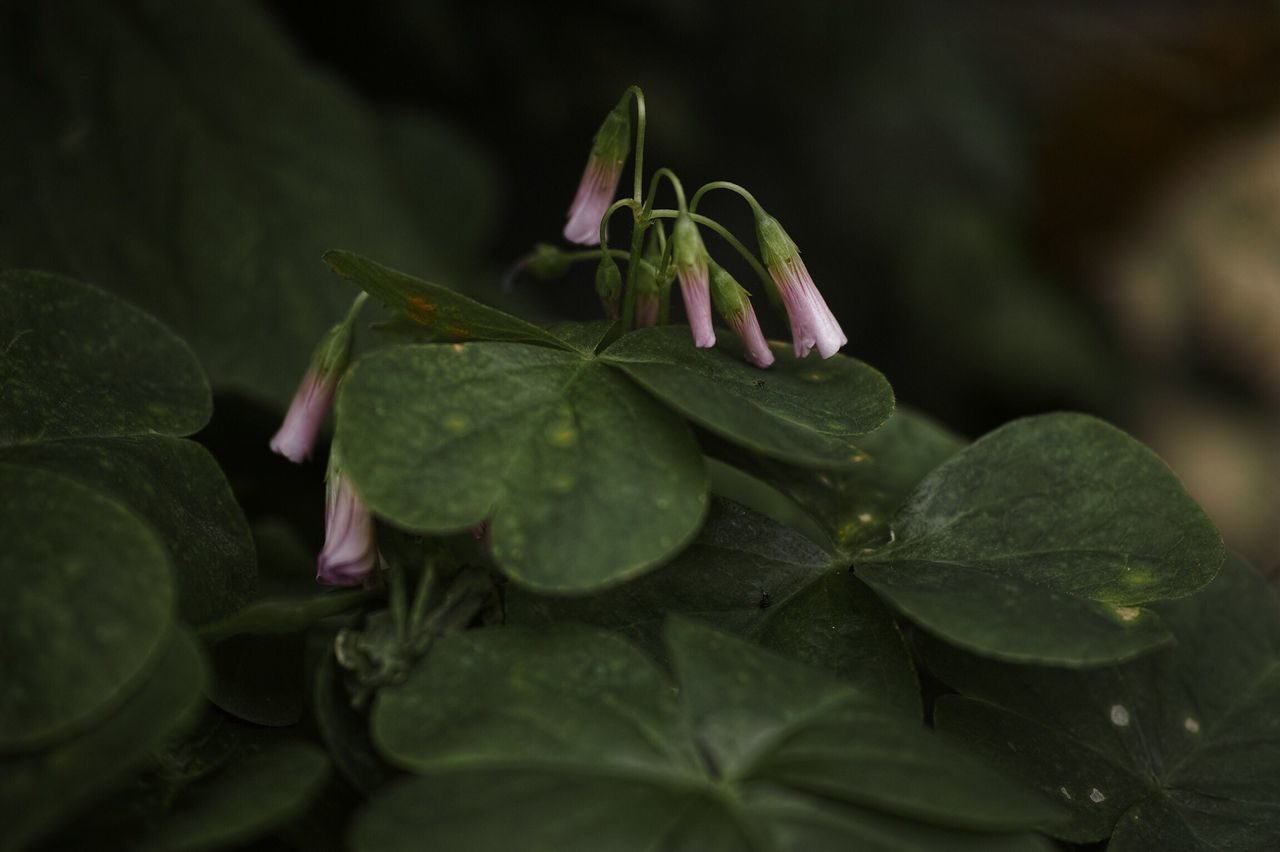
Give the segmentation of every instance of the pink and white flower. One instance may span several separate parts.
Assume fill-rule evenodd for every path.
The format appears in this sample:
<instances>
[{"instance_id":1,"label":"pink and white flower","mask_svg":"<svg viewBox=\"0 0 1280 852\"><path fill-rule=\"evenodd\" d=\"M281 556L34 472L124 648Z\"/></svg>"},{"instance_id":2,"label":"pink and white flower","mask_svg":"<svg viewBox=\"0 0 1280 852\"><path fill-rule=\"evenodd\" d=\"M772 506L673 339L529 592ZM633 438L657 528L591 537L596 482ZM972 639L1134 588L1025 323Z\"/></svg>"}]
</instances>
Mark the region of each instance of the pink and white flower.
<instances>
[{"instance_id":1,"label":"pink and white flower","mask_svg":"<svg viewBox=\"0 0 1280 852\"><path fill-rule=\"evenodd\" d=\"M762 257L788 313L796 357L805 357L813 348L817 348L822 358L831 358L849 341L817 288L800 256L799 250L776 220L768 216L761 216L757 222L758 235Z\"/></svg>"},{"instance_id":2,"label":"pink and white flower","mask_svg":"<svg viewBox=\"0 0 1280 852\"><path fill-rule=\"evenodd\" d=\"M300 464L311 456L321 426L331 407L337 383L337 375L324 375L313 367L308 370L295 394L281 426L270 442L270 450Z\"/></svg>"},{"instance_id":3,"label":"pink and white flower","mask_svg":"<svg viewBox=\"0 0 1280 852\"><path fill-rule=\"evenodd\" d=\"M743 345L747 360L763 369L773 365L775 358L763 334L747 291L723 268L713 262L710 266L710 279L713 301L717 311L731 327Z\"/></svg>"},{"instance_id":4,"label":"pink and white flower","mask_svg":"<svg viewBox=\"0 0 1280 852\"><path fill-rule=\"evenodd\" d=\"M568 218L564 231L565 238L571 242L584 245L599 244L601 221L617 193L618 184L630 146L630 127L629 96L624 96L620 102L606 117L594 138L591 152L576 194L568 212Z\"/></svg>"},{"instance_id":5,"label":"pink and white flower","mask_svg":"<svg viewBox=\"0 0 1280 852\"><path fill-rule=\"evenodd\" d=\"M676 221L673 231L673 261L696 348L712 348L716 341L712 320L711 297L709 283L709 257L696 226L688 215L681 215Z\"/></svg>"},{"instance_id":6,"label":"pink and white flower","mask_svg":"<svg viewBox=\"0 0 1280 852\"><path fill-rule=\"evenodd\" d=\"M373 517L346 476L332 468L327 485L325 519L325 543L317 561L317 582L331 586L359 586L370 576L378 562Z\"/></svg>"},{"instance_id":7,"label":"pink and white flower","mask_svg":"<svg viewBox=\"0 0 1280 852\"><path fill-rule=\"evenodd\" d=\"M600 240L600 223L607 209L615 198L622 170L622 163L604 162L592 157L588 162L574 199L568 211L568 220L564 229L564 237L571 242L584 245L597 245Z\"/></svg>"}]
</instances>

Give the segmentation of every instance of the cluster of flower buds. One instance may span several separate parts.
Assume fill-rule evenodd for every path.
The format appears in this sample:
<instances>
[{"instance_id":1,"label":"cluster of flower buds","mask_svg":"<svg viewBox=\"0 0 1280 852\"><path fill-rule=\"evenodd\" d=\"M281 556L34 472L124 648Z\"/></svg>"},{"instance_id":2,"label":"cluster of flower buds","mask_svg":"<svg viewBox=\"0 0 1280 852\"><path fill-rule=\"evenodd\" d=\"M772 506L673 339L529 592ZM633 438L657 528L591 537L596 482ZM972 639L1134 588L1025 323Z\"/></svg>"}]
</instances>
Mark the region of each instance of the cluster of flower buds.
<instances>
[{"instance_id":1,"label":"cluster of flower buds","mask_svg":"<svg viewBox=\"0 0 1280 852\"><path fill-rule=\"evenodd\" d=\"M311 456L321 427L331 408L339 381L349 365L356 317L366 298L362 293L355 301L346 318L327 332L318 345L279 430L270 442L271 450L300 464ZM369 579L378 561L372 515L340 468L336 453L331 452L326 480L325 543L317 564L317 582L333 586L357 586Z\"/></svg>"},{"instance_id":2,"label":"cluster of flower buds","mask_svg":"<svg viewBox=\"0 0 1280 852\"><path fill-rule=\"evenodd\" d=\"M679 212L666 211L659 215L676 216L671 239L665 253L649 247L628 275L635 294L623 294L623 276L609 248L602 246L595 286L608 315L617 318L622 297L634 299L634 327L656 325L663 313L669 283L661 280L669 269L677 276L695 347L710 348L717 342L712 317L712 306L742 342L748 361L765 369L775 358L764 338L747 291L711 259L702 240L697 221L721 227L685 208L682 193ZM805 357L815 348L823 358L833 357L848 340L814 283L795 244L778 222L739 186L720 183L718 187L735 189L747 198L754 212L760 258L776 292L770 292L787 312L796 356ZM642 96L633 87L608 115L595 136L588 162L569 211L564 234L569 241L585 245L600 244L604 226L602 220L614 202L624 163L630 152L629 98ZM568 256L542 244L525 263L543 278L562 274L569 262ZM651 200L640 210L639 181L633 205L638 228L650 227ZM636 155L639 163L643 141L642 123Z\"/></svg>"}]
</instances>

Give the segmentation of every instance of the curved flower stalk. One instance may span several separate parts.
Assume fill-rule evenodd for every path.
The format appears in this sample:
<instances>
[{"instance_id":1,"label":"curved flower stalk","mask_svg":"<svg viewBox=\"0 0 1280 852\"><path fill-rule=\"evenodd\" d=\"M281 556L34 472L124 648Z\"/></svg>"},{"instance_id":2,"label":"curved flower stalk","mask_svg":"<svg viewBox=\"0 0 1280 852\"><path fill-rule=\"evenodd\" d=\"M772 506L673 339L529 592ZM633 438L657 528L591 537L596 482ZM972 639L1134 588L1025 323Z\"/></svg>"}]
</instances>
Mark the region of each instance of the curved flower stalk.
<instances>
[{"instance_id":1,"label":"curved flower stalk","mask_svg":"<svg viewBox=\"0 0 1280 852\"><path fill-rule=\"evenodd\" d=\"M716 340L712 322L709 281L709 267L710 259L696 225L687 214L681 214L676 220L673 230L673 260L696 348L712 348Z\"/></svg>"},{"instance_id":2,"label":"curved flower stalk","mask_svg":"<svg viewBox=\"0 0 1280 852\"><path fill-rule=\"evenodd\" d=\"M271 451L288 458L295 463L301 463L311 456L321 425L331 408L338 381L349 364L353 338L355 319L367 296L362 292L353 303L346 318L327 332L315 349L309 366L292 400L281 427L270 441Z\"/></svg>"},{"instance_id":3,"label":"curved flower stalk","mask_svg":"<svg viewBox=\"0 0 1280 852\"><path fill-rule=\"evenodd\" d=\"M569 209L564 235L568 241L584 245L595 245L599 243L601 220L616 195L623 167L630 148L630 123L628 97L624 97L618 106L608 114L594 138L592 149L577 191Z\"/></svg>"},{"instance_id":4,"label":"curved flower stalk","mask_svg":"<svg viewBox=\"0 0 1280 852\"><path fill-rule=\"evenodd\" d=\"M317 582L331 586L359 586L368 579L378 562L373 517L346 476L340 471L335 455L331 455L326 487L325 530L325 543L317 561Z\"/></svg>"},{"instance_id":5,"label":"curved flower stalk","mask_svg":"<svg viewBox=\"0 0 1280 852\"><path fill-rule=\"evenodd\" d=\"M822 358L831 358L848 341L811 277L800 256L798 248L776 220L761 211L757 216L757 232L762 259L767 270L776 285L789 317L796 357L805 357L816 346Z\"/></svg>"},{"instance_id":6,"label":"curved flower stalk","mask_svg":"<svg viewBox=\"0 0 1280 852\"><path fill-rule=\"evenodd\" d=\"M733 330L743 344L748 361L760 368L767 368L773 364L775 359L762 332L755 312L751 304L748 292L725 270L713 261L710 265L710 281L712 297L716 310Z\"/></svg>"}]
</instances>

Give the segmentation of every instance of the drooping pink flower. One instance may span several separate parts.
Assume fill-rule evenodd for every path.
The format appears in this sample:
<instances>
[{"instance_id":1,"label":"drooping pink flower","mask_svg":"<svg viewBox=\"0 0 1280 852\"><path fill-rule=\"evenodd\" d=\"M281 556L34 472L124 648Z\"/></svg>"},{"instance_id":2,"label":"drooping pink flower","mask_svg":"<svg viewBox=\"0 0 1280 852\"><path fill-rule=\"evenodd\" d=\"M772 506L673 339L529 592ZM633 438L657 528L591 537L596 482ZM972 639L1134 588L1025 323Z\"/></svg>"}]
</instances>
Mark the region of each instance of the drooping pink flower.
<instances>
[{"instance_id":1,"label":"drooping pink flower","mask_svg":"<svg viewBox=\"0 0 1280 852\"><path fill-rule=\"evenodd\" d=\"M310 457L320 428L331 407L337 383L337 375L322 375L312 367L306 373L293 399L280 428L270 441L270 449L296 463L300 463Z\"/></svg>"},{"instance_id":2,"label":"drooping pink flower","mask_svg":"<svg viewBox=\"0 0 1280 852\"><path fill-rule=\"evenodd\" d=\"M743 344L747 360L763 369L773 365L775 358L763 334L747 291L725 270L713 261L710 265L710 282L713 302L717 311L733 330Z\"/></svg>"},{"instance_id":3,"label":"drooping pink flower","mask_svg":"<svg viewBox=\"0 0 1280 852\"><path fill-rule=\"evenodd\" d=\"M771 276L788 313L796 357L805 357L816 346L822 358L831 358L849 341L817 288L800 256L799 249L773 217L761 215L757 221L758 237L763 261Z\"/></svg>"},{"instance_id":4,"label":"drooping pink flower","mask_svg":"<svg viewBox=\"0 0 1280 852\"><path fill-rule=\"evenodd\" d=\"M712 348L716 340L712 321L711 300L709 285L709 257L696 226L687 215L681 215L676 221L673 231L673 260L695 345L699 348Z\"/></svg>"},{"instance_id":5,"label":"drooping pink flower","mask_svg":"<svg viewBox=\"0 0 1280 852\"><path fill-rule=\"evenodd\" d=\"M369 577L378 561L373 517L346 476L332 467L327 485L325 519L325 543L317 561L317 582L331 586L359 586Z\"/></svg>"},{"instance_id":6,"label":"drooping pink flower","mask_svg":"<svg viewBox=\"0 0 1280 852\"><path fill-rule=\"evenodd\" d=\"M564 235L568 241L584 245L595 245L599 243L601 220L617 193L618 184L630 145L630 126L629 99L625 95L621 102L607 116L594 137L592 149L568 214Z\"/></svg>"},{"instance_id":7,"label":"drooping pink flower","mask_svg":"<svg viewBox=\"0 0 1280 852\"><path fill-rule=\"evenodd\" d=\"M309 366L292 400L281 427L270 441L270 449L298 464L310 457L320 428L332 405L339 379L349 364L354 334L355 321L368 295L362 292L354 300L345 318L326 332L313 352Z\"/></svg>"},{"instance_id":8,"label":"drooping pink flower","mask_svg":"<svg viewBox=\"0 0 1280 852\"><path fill-rule=\"evenodd\" d=\"M568 211L568 219L564 231L565 238L571 242L584 245L595 245L599 243L601 219L616 195L623 164L605 163L592 158L588 162L574 199Z\"/></svg>"}]
</instances>

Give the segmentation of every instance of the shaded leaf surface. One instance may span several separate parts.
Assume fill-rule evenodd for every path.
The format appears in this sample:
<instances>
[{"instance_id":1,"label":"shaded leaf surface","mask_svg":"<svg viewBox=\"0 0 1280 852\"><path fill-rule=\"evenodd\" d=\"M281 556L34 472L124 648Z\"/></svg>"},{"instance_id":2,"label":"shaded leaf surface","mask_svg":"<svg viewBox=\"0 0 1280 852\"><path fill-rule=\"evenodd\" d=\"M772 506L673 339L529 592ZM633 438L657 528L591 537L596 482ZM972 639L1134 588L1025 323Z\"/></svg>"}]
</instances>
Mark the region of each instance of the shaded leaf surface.
<instances>
[{"instance_id":1,"label":"shaded leaf surface","mask_svg":"<svg viewBox=\"0 0 1280 852\"><path fill-rule=\"evenodd\" d=\"M345 245L403 266L453 278L477 240L475 212L487 207L487 169L452 132L400 116L388 126L327 77L305 66L263 12L247 1L184 3L72 0L54 5L9 3L0 8L0 109L8 118L0 127L0 195L18 201L0 210L0 266L44 267L99 283L171 323L197 351L215 383L282 405L288 401L315 341L342 314L352 294L329 279L317 258L333 245ZM465 215L446 215L459 196L473 200ZM420 148L413 161L403 155L407 143Z\"/></svg>"},{"instance_id":2,"label":"shaded leaf surface","mask_svg":"<svg viewBox=\"0 0 1280 852\"><path fill-rule=\"evenodd\" d=\"M152 317L94 287L61 276L35 271L9 271L0 273L0 446L74 437L102 437L149 434L186 435L206 424L211 412L211 395L198 362L186 344Z\"/></svg>"},{"instance_id":3,"label":"shaded leaf surface","mask_svg":"<svg viewBox=\"0 0 1280 852\"><path fill-rule=\"evenodd\" d=\"M913 835L911 826L883 815L909 813L936 827L936 834L958 829L1014 830L1053 814L1053 806L947 746L916 725L904 724L844 684L710 628L676 621L666 635L680 681L680 693L640 652L613 636L570 625L537 632L514 628L468 632L445 638L401 687L382 690L373 711L373 740L391 761L423 775L394 785L378 795L354 826L355 849L410 849L424 826L437 826L452 850L490 850L515 836L529 850L598 849L766 850L799 848L757 803L776 797L779 787L801 803L849 803L848 823L812 849L843 849L857 834L899 828L898 841ZM858 808L870 808L870 822L858 819Z\"/></svg>"},{"instance_id":4,"label":"shaded leaf surface","mask_svg":"<svg viewBox=\"0 0 1280 852\"><path fill-rule=\"evenodd\" d=\"M687 426L614 371L590 357L545 347L493 342L392 347L380 350L358 362L344 381L338 397L338 444L349 476L374 512L407 529L438 533L459 531L489 518L493 557L519 583L542 589L585 591L638 575L680 548L697 532L707 502L705 469Z\"/></svg>"},{"instance_id":5,"label":"shaded leaf surface","mask_svg":"<svg viewBox=\"0 0 1280 852\"><path fill-rule=\"evenodd\" d=\"M856 439L862 451L861 460L851 467L815 470L766 459L744 460L748 468L791 498L822 525L828 538L841 553L852 555L865 546L882 543L889 537L890 521L896 511L925 476L964 447L965 442L924 416L899 405L889 419L879 428Z\"/></svg>"},{"instance_id":6,"label":"shaded leaf surface","mask_svg":"<svg viewBox=\"0 0 1280 852\"><path fill-rule=\"evenodd\" d=\"M1274 710L1280 700L1280 603L1261 577L1233 556L1208 588L1190 598L1154 605L1177 639L1177 646L1114 668L1075 672L1028 666L1009 666L974 658L935 642L925 652L931 669L966 696L943 698L935 715L938 728L981 749L990 759L1056 798L1071 810L1072 818L1054 833L1074 841L1098 840L1116 831L1109 848L1118 852L1133 850L1264 849L1280 832L1280 730Z\"/></svg>"},{"instance_id":7,"label":"shaded leaf surface","mask_svg":"<svg viewBox=\"0 0 1280 852\"><path fill-rule=\"evenodd\" d=\"M740 359L729 341L714 349L697 349L690 345L687 328L669 326L637 330L622 337L602 353L602 359L617 366L666 403L702 427L754 451L802 464L848 466L860 453L856 438L879 427L893 411L893 393L882 374L864 363L840 355L826 360L793 358L780 343L774 346L778 361L768 370L759 370Z\"/></svg>"},{"instance_id":8,"label":"shaded leaf surface","mask_svg":"<svg viewBox=\"0 0 1280 852\"><path fill-rule=\"evenodd\" d=\"M0 528L5 531L5 546L0 552L0 583L6 591L0 598L0 660L4 660L4 688L0 690L0 751L25 750L65 736L118 706L157 660L171 630L173 591L169 562L163 544L137 516L74 481L50 472L0 463Z\"/></svg>"},{"instance_id":9,"label":"shaded leaf surface","mask_svg":"<svg viewBox=\"0 0 1280 852\"><path fill-rule=\"evenodd\" d=\"M101 794L123 778L191 718L200 701L204 670L197 645L179 630L162 651L151 675L100 725L39 752L4 758L4 772L0 772L0 813L5 814L5 830L0 836L0 849L17 849L49 830L94 797Z\"/></svg>"},{"instance_id":10,"label":"shaded leaf surface","mask_svg":"<svg viewBox=\"0 0 1280 852\"><path fill-rule=\"evenodd\" d=\"M1222 540L1205 514L1156 455L1117 429L1085 415L1053 414L1016 421L994 431L937 468L920 483L893 520L894 542L859 561L857 574L908 617L931 632L974 651L1008 659L1090 666L1133 657L1170 640L1158 617L1139 605L1189 594L1212 579L1222 561Z\"/></svg>"},{"instance_id":11,"label":"shaded leaf surface","mask_svg":"<svg viewBox=\"0 0 1280 852\"><path fill-rule=\"evenodd\" d=\"M109 439L93 438L55 441L0 450L0 461L54 471L78 480L132 510L160 536L172 560L178 613L188 624L200 625L230 614L249 601L256 585L256 556L249 528L216 461L203 447L191 441L157 436L141 436Z\"/></svg>"},{"instance_id":12,"label":"shaded leaf surface","mask_svg":"<svg viewBox=\"0 0 1280 852\"><path fill-rule=\"evenodd\" d=\"M868 589L813 544L791 530L733 502L716 500L697 539L668 565L629 583L586 597L556 597L510 587L506 595L508 624L546 625L566 621L584 622L618 632L663 662L667 659L661 631L668 615L679 614L751 638L758 644L822 669L911 714L920 715L918 687L908 650L889 612Z\"/></svg>"},{"instance_id":13,"label":"shaded leaf surface","mask_svg":"<svg viewBox=\"0 0 1280 852\"><path fill-rule=\"evenodd\" d=\"M143 835L134 847L138 850L183 850L187 852L235 847L286 823L302 814L309 802L317 796L328 775L328 760L321 750L305 742L285 739L239 754L216 772L184 789L175 807Z\"/></svg>"}]
</instances>

